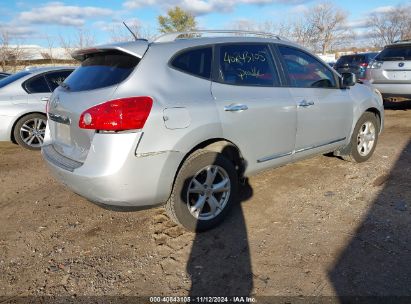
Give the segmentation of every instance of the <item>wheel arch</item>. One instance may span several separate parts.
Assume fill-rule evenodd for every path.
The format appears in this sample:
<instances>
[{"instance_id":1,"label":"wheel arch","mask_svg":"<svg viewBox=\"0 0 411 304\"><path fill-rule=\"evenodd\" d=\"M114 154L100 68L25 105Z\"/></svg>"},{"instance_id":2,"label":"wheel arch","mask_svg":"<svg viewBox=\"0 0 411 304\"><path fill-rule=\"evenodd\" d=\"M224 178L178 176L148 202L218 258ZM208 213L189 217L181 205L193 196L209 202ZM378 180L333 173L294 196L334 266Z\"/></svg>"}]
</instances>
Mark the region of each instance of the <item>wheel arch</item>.
<instances>
[{"instance_id":1,"label":"wheel arch","mask_svg":"<svg viewBox=\"0 0 411 304\"><path fill-rule=\"evenodd\" d=\"M381 113L378 109L374 107L371 107L367 109L366 108L365 112L369 112L375 114L377 118L379 123L379 132L381 131L381 127L383 123Z\"/></svg>"},{"instance_id":2,"label":"wheel arch","mask_svg":"<svg viewBox=\"0 0 411 304\"><path fill-rule=\"evenodd\" d=\"M240 150L237 145L230 141L226 139L222 138L212 138L203 141L199 143L190 150L185 155L181 161L176 171L173 181L172 187L174 187L175 182L178 175L182 166L188 157L189 158L195 151L202 150L206 150L214 152L221 153L229 159L233 163L236 170L239 178L242 178L246 167L246 162L243 157Z\"/></svg>"},{"instance_id":3,"label":"wheel arch","mask_svg":"<svg viewBox=\"0 0 411 304\"><path fill-rule=\"evenodd\" d=\"M348 154L351 149L351 139L353 135L353 133L358 122L365 113L371 113L375 115L379 124L378 129L379 127L379 132L377 133L381 133L382 129L383 121L383 117L381 113L377 108L373 107L370 107L359 113L361 113L358 118L353 125L352 129L348 138L349 140L346 146L343 147L335 151L334 150L334 155L337 156L341 156L348 155Z\"/></svg>"}]
</instances>

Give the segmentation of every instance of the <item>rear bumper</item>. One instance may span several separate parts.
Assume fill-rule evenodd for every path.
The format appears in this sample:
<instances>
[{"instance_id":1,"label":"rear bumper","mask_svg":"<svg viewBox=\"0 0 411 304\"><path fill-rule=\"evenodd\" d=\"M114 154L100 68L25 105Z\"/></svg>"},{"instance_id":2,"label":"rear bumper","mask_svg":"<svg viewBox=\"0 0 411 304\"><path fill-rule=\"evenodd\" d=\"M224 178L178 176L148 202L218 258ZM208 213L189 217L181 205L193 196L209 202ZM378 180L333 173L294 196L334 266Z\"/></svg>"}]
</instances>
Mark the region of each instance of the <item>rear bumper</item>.
<instances>
[{"instance_id":1,"label":"rear bumper","mask_svg":"<svg viewBox=\"0 0 411 304\"><path fill-rule=\"evenodd\" d=\"M386 84L372 83L372 84L376 89L380 91L384 98L389 97L402 97L406 98L411 97L411 84Z\"/></svg>"},{"instance_id":2,"label":"rear bumper","mask_svg":"<svg viewBox=\"0 0 411 304\"><path fill-rule=\"evenodd\" d=\"M133 134L96 134L86 160L84 163L76 163L62 155L53 155L52 147L48 146L43 147L42 154L51 171L56 178L74 192L97 204L119 207L134 207L143 208L164 203L170 195L176 171L183 157L182 153L174 151L164 151L155 153L135 154L137 144L142 134L131 133Z\"/></svg>"}]
</instances>

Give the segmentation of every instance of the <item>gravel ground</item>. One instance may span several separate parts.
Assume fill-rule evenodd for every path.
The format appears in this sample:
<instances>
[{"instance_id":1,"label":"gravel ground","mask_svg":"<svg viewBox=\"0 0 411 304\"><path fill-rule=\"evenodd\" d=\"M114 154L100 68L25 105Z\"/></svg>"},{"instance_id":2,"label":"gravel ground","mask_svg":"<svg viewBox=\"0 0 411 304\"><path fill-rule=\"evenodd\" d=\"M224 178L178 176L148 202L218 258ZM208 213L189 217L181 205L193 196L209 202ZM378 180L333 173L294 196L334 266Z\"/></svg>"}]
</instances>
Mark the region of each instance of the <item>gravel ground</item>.
<instances>
[{"instance_id":1,"label":"gravel ground","mask_svg":"<svg viewBox=\"0 0 411 304\"><path fill-rule=\"evenodd\" d=\"M346 296L411 296L411 105L404 104L386 110L386 126L374 155L368 162L361 164L349 163L334 157L321 156L265 172L251 178L241 192L241 202L221 226L209 232L198 234L188 232L169 221L162 208L126 213L105 210L70 192L52 178L42 161L40 153L27 151L8 143L0 143L0 297L0 303L16 301L21 296L50 296L54 299L79 299L83 296L142 296L233 295L311 297L333 296L333 300Z\"/></svg>"}]
</instances>

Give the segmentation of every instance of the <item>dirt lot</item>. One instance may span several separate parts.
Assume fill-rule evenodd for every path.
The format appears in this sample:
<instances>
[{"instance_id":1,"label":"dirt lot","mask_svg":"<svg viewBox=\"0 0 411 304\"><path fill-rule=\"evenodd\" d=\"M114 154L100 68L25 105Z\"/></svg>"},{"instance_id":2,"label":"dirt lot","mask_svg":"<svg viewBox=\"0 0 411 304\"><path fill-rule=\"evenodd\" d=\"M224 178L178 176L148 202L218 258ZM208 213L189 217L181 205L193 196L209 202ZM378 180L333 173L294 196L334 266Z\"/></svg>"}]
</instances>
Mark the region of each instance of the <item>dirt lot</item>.
<instances>
[{"instance_id":1,"label":"dirt lot","mask_svg":"<svg viewBox=\"0 0 411 304\"><path fill-rule=\"evenodd\" d=\"M26 151L13 144L0 144L0 294L5 301L24 295L78 296L159 295L171 296L202 295L304 296L328 296L411 295L411 105L406 104L401 107L386 110L386 128L371 160L363 164L354 164L332 157L322 156L266 172L251 178L241 194L242 201L226 222L214 231L196 235L185 231L168 220L161 208L131 213L124 213L104 210L67 190L52 178L42 161L40 153Z\"/></svg>"}]
</instances>

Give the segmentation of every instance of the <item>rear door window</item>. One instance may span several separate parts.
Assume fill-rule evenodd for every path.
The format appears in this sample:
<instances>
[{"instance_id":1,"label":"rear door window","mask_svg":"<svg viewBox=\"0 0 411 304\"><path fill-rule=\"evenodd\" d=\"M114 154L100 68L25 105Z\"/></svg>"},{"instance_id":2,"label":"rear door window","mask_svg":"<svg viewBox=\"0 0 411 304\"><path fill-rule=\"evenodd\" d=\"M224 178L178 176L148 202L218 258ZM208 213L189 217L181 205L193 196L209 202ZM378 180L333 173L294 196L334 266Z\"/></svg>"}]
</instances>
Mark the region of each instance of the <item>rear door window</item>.
<instances>
[{"instance_id":1,"label":"rear door window","mask_svg":"<svg viewBox=\"0 0 411 304\"><path fill-rule=\"evenodd\" d=\"M82 63L64 82L70 91L79 91L92 90L106 87L116 85L120 83L127 78L138 64L140 60L140 58L124 53L117 51L110 51L108 52L98 53L87 55L88 56Z\"/></svg>"},{"instance_id":2,"label":"rear door window","mask_svg":"<svg viewBox=\"0 0 411 304\"><path fill-rule=\"evenodd\" d=\"M219 56L218 60L219 68L217 79L218 82L232 85L253 86L270 86L279 85L279 78L268 44L232 44L230 45L219 45Z\"/></svg>"},{"instance_id":3,"label":"rear door window","mask_svg":"<svg viewBox=\"0 0 411 304\"><path fill-rule=\"evenodd\" d=\"M72 70L68 70L66 71L55 71L45 74L45 77L50 87L51 91L54 91L72 72Z\"/></svg>"},{"instance_id":4,"label":"rear door window","mask_svg":"<svg viewBox=\"0 0 411 304\"><path fill-rule=\"evenodd\" d=\"M175 68L183 72L196 76L208 79L210 79L211 75L212 49L210 46L205 48L201 48L184 51L176 56L172 61L171 65Z\"/></svg>"},{"instance_id":5,"label":"rear door window","mask_svg":"<svg viewBox=\"0 0 411 304\"><path fill-rule=\"evenodd\" d=\"M39 76L38 76L28 80L24 83L24 87L29 94L40 93L47 93L51 92L51 91L48 85L44 76L45 75L41 75Z\"/></svg>"},{"instance_id":6,"label":"rear door window","mask_svg":"<svg viewBox=\"0 0 411 304\"><path fill-rule=\"evenodd\" d=\"M396 61L407 60L411 60L411 43L410 45L392 46L383 49L375 59L381 61Z\"/></svg>"}]
</instances>

